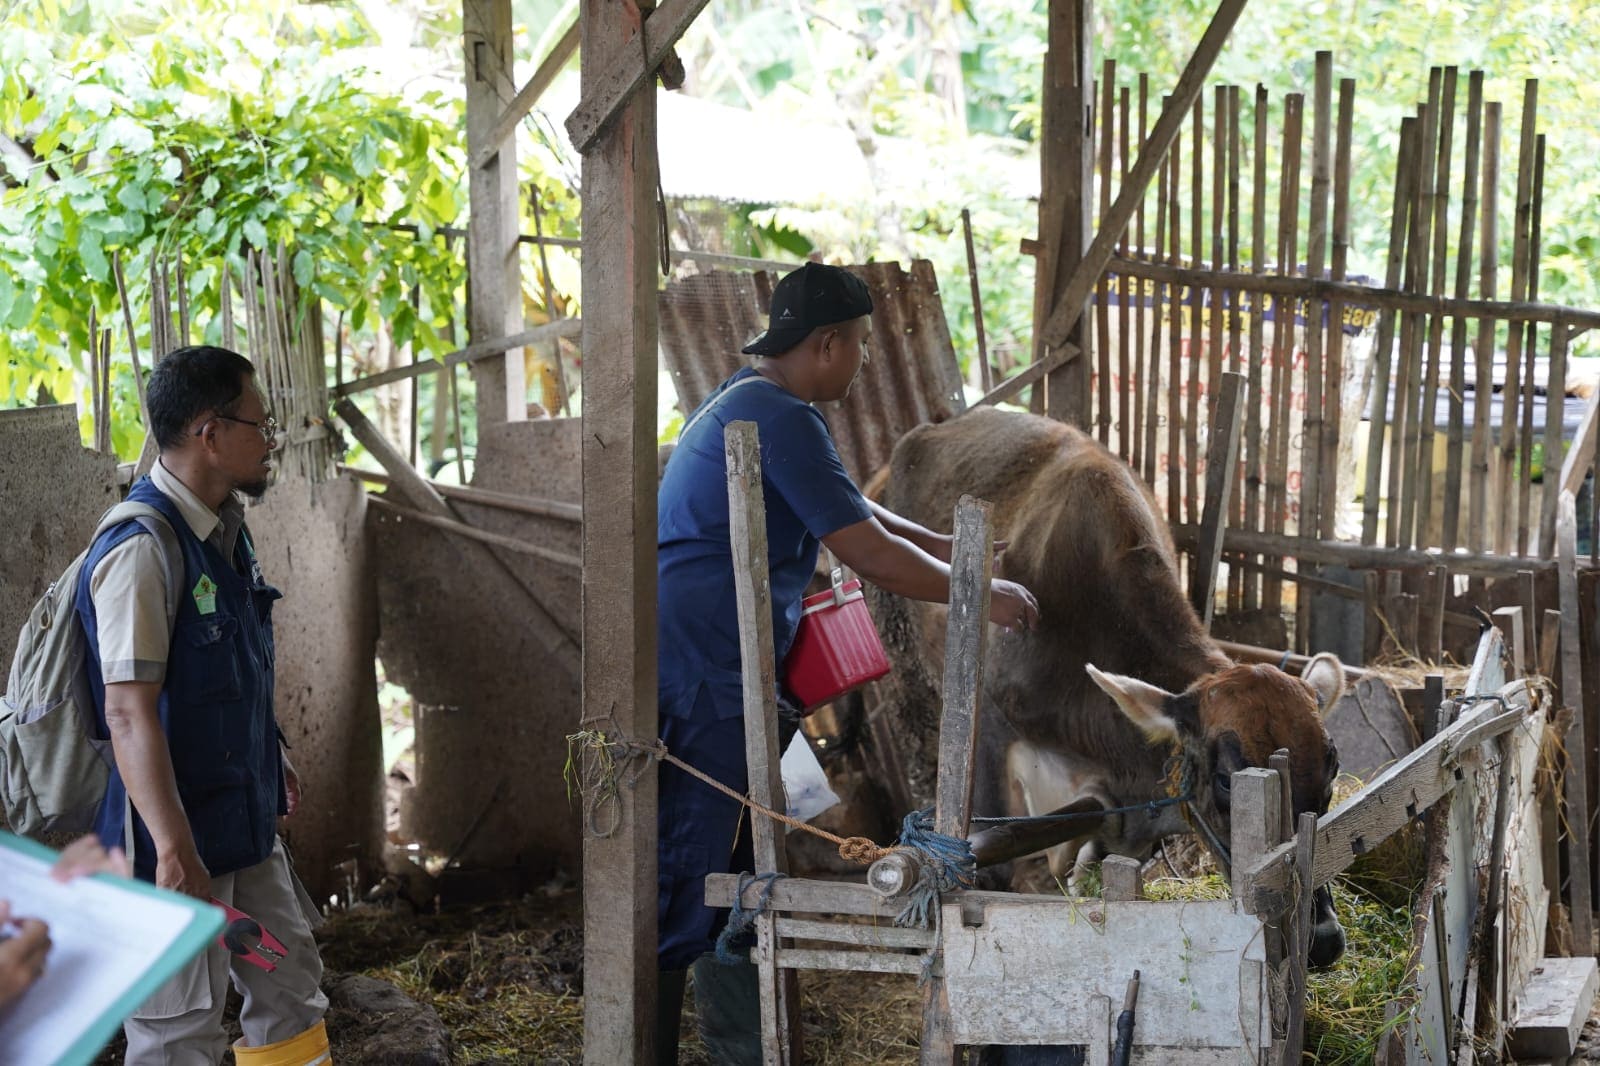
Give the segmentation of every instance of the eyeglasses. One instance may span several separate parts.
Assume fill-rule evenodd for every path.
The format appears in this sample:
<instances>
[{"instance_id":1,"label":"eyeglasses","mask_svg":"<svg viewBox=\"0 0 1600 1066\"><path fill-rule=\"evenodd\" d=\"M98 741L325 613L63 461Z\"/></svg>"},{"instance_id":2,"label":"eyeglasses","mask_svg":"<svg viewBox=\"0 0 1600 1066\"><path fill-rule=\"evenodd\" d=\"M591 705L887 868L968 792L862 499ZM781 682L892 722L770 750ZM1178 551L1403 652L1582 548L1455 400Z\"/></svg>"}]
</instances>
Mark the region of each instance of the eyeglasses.
<instances>
[{"instance_id":1,"label":"eyeglasses","mask_svg":"<svg viewBox=\"0 0 1600 1066\"><path fill-rule=\"evenodd\" d=\"M195 430L193 435L198 436L202 434L207 424L213 420L222 420L250 426L256 429L268 444L274 444L277 438L280 428L274 417L269 416L262 420L255 421L218 413Z\"/></svg>"}]
</instances>

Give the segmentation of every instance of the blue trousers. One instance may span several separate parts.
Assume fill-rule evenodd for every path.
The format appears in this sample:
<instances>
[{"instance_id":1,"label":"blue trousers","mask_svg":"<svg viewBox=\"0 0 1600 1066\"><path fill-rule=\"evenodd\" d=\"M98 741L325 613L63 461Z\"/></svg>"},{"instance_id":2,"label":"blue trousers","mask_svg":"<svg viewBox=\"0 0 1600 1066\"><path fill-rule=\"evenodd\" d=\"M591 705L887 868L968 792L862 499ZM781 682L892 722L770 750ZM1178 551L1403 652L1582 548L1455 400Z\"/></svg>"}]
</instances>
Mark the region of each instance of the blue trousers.
<instances>
[{"instance_id":1,"label":"blue trousers","mask_svg":"<svg viewBox=\"0 0 1600 1066\"><path fill-rule=\"evenodd\" d=\"M711 950L727 919L727 910L707 907L704 902L704 884L707 874L752 870L753 860L748 814L742 805L668 763L660 766L658 801L658 969L682 970ZM660 717L660 736L672 754L740 793L747 791L744 722L738 714L718 719L710 706L710 692L702 690L694 718ZM786 747L798 724L780 717L780 748Z\"/></svg>"}]
</instances>

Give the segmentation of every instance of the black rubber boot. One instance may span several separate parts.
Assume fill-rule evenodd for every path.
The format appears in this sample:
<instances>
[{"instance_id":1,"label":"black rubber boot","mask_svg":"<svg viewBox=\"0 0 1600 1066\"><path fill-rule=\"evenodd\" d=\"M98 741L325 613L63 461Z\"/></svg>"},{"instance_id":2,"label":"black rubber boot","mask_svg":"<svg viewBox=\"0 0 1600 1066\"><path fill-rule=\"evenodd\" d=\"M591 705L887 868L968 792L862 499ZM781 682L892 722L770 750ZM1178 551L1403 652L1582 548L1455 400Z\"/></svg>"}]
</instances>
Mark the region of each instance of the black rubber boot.
<instances>
[{"instance_id":1,"label":"black rubber boot","mask_svg":"<svg viewBox=\"0 0 1600 1066\"><path fill-rule=\"evenodd\" d=\"M688 971L683 970L658 971L657 1016L657 1045L656 1066L677 1066L681 1016Z\"/></svg>"},{"instance_id":2,"label":"black rubber boot","mask_svg":"<svg viewBox=\"0 0 1600 1066\"><path fill-rule=\"evenodd\" d=\"M759 986L756 965L747 961L731 965L719 962L714 955L707 954L697 959L692 966L698 1031L712 1061L720 1066L760 1066L762 1059Z\"/></svg>"}]
</instances>

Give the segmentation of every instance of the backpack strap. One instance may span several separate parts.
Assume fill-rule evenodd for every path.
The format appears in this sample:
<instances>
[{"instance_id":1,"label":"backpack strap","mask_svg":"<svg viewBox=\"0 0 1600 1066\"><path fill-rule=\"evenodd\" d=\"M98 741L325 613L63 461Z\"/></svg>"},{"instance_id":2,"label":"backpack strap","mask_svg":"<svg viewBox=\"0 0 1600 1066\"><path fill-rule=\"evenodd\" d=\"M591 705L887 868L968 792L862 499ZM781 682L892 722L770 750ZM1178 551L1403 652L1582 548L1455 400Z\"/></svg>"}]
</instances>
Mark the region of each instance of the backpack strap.
<instances>
[{"instance_id":1,"label":"backpack strap","mask_svg":"<svg viewBox=\"0 0 1600 1066\"><path fill-rule=\"evenodd\" d=\"M155 507L136 501L125 501L110 508L98 523L93 541L114 527L133 520L156 539L164 566L167 596L166 607L169 635L175 630L176 619L183 592L185 569L183 554L177 535L167 517ZM131 796L124 785L124 848L130 871L134 868L136 853Z\"/></svg>"},{"instance_id":2,"label":"backpack strap","mask_svg":"<svg viewBox=\"0 0 1600 1066\"><path fill-rule=\"evenodd\" d=\"M169 634L175 627L176 619L183 592L185 567L182 549L177 536L166 516L160 510L147 504L135 501L125 501L112 507L102 516L94 535L94 541L112 528L128 521L135 521L154 537L159 547L164 566L167 595L166 600Z\"/></svg>"}]
</instances>

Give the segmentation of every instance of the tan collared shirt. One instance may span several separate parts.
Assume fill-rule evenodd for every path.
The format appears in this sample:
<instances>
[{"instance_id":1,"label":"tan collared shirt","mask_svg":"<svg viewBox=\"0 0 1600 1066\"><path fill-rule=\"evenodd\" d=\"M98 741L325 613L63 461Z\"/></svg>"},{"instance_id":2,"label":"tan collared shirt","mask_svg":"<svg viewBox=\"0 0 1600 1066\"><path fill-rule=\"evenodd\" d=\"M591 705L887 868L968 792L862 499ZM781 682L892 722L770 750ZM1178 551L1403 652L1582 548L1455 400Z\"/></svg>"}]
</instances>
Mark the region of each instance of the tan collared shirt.
<instances>
[{"instance_id":1,"label":"tan collared shirt","mask_svg":"<svg viewBox=\"0 0 1600 1066\"><path fill-rule=\"evenodd\" d=\"M132 681L163 682L170 643L165 566L159 545L152 536L133 536L109 551L90 576L90 591L97 618L101 672L106 683ZM244 518L244 504L237 494L229 495L218 515L203 503L193 491L158 461L149 474L153 485L173 501L192 533L231 561Z\"/></svg>"}]
</instances>

